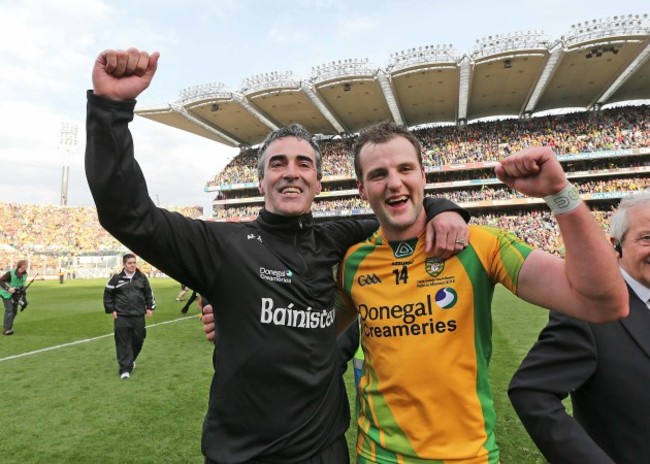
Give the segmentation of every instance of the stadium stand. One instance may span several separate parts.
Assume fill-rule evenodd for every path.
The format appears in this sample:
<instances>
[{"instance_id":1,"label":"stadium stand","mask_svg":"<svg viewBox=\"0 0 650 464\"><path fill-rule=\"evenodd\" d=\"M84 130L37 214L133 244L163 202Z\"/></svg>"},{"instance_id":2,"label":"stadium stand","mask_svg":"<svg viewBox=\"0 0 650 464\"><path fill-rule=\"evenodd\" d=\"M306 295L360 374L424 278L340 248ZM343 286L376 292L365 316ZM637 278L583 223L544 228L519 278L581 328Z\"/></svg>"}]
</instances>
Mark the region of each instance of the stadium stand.
<instances>
[{"instance_id":1,"label":"stadium stand","mask_svg":"<svg viewBox=\"0 0 650 464\"><path fill-rule=\"evenodd\" d=\"M176 102L150 107L138 106L137 115L228 145L240 147L240 152L222 172L216 174L204 187L215 195L210 221L242 221L254 218L264 202L257 189L257 152L255 147L273 127L303 120L308 130L320 136L323 155L323 190L312 208L317 221L366 216L371 212L357 192L350 149L356 131L371 123L391 118L414 129L423 146L428 194L447 196L473 212L475 222L511 229L531 243L561 255L562 247L554 222L542 202L515 194L496 179L492 170L499 159L530 145L549 145L555 149L571 181L579 187L582 196L604 225L611 208L621 197L650 186L650 106L604 107L650 97L650 81L646 78L650 67L650 21L647 14L628 14L576 23L560 39L552 40L540 31L499 34L476 40L474 50L460 55L451 44L420 46L392 53L386 67L376 68L366 59L345 59L313 67L310 79L299 79L291 72L270 72L244 79L240 90L230 91L222 84L204 84L184 89ZM10 268L17 259L27 257L40 274L86 277L110 274L125 249L99 226L95 208L0 204L0 268ZM175 209L192 218L207 218L199 207L189 206ZM543 111L582 107L582 112L534 117ZM488 117L514 118L475 122ZM145 272L157 273L145 264Z\"/></svg>"},{"instance_id":2,"label":"stadium stand","mask_svg":"<svg viewBox=\"0 0 650 464\"><path fill-rule=\"evenodd\" d=\"M604 227L611 207L623 196L650 187L650 106L634 106L591 112L522 120L498 121L460 127L432 127L418 130L417 134L424 146L428 194L447 196L472 211L475 222L513 230L528 242L557 254L562 254L562 245L553 220L543 203L522 197L499 183L492 172L495 161L509 153L534 144L549 144L555 148L572 182L578 186L583 197L594 211ZM105 277L120 265L119 257L126 249L99 226L95 209L91 207L65 207L0 203L0 267L9 269L18 258L27 257L33 270L43 275L56 276L62 268L67 277ZM323 193L318 197L313 209L316 220L322 221L345 217L362 217L371 213L368 207L358 196L349 149L354 138L323 140L324 166ZM256 189L256 149L246 149L210 182L218 188L212 221L242 221L254 218L264 202ZM188 206L172 209L196 219L204 214L200 207ZM145 271L155 275L156 271L145 264Z\"/></svg>"},{"instance_id":3,"label":"stadium stand","mask_svg":"<svg viewBox=\"0 0 650 464\"><path fill-rule=\"evenodd\" d=\"M429 194L446 196L472 211L475 222L512 229L531 243L558 254L563 250L555 224L542 201L525 198L507 188L495 178L493 168L497 160L525 147L542 144L553 146L571 181L579 187L581 194L602 221L606 220L608 211L622 196L650 187L650 106L630 106L592 112L585 112L520 120L509 120L450 127L431 127L415 131L425 148L424 162L427 175L427 190ZM324 167L323 191L313 206L314 216L319 220L329 220L341 217L362 217L371 213L368 207L358 196L353 175L352 159L348 149L354 139L323 141ZM255 150L249 149L241 153L243 161L237 158L211 181L212 185L225 180L230 182L216 186L219 193L215 199L214 220L229 221L252 220L262 206L263 200L256 191L256 175L240 168L244 162L254 166Z\"/></svg>"},{"instance_id":4,"label":"stadium stand","mask_svg":"<svg viewBox=\"0 0 650 464\"><path fill-rule=\"evenodd\" d=\"M425 160L429 193L448 195L474 212L477 221L500 211L514 217L522 212L540 211L540 203L514 195L497 182L492 171L495 161L526 146L542 144L554 147L571 178L582 189L582 195L592 208L608 210L619 197L647 186L648 152L648 106L611 108L635 100L650 100L650 80L646 79L650 68L650 21L647 14L625 14L575 23L560 38L551 38L542 31L518 31L478 38L471 52L459 53L452 44L423 45L392 53L385 67L376 66L364 58L345 59L314 66L309 78L300 78L290 71L264 73L244 79L239 89L229 89L223 84L203 84L184 89L175 103L136 109L137 115L229 145L240 147L240 156L206 185L206 191L215 192L214 215L217 220L246 220L255 216L263 202L256 189L255 150L250 148L260 143L270 129L296 121L303 122L309 131L322 137L324 165L324 191L316 200L313 213L322 220L368 214L368 208L357 198L349 149L353 135L363 126L389 119L417 130L426 151ZM557 112L576 108L580 111L557 117ZM500 122L476 122L510 117Z\"/></svg>"},{"instance_id":5,"label":"stadium stand","mask_svg":"<svg viewBox=\"0 0 650 464\"><path fill-rule=\"evenodd\" d=\"M650 187L650 106L637 106L549 117L501 121L458 127L429 127L416 132L423 144L428 193L447 196L472 211L475 222L514 230L529 242L558 254L562 254L562 246L554 222L543 204L523 198L498 182L494 176L493 167L496 160L522 148L535 144L548 144L556 149L572 182L578 186L583 197L604 223L613 204L624 195ZM43 275L57 275L64 268L67 277L107 276L119 263L119 255L126 249L99 226L95 209L91 207L63 207L0 203L0 262L5 269L22 256L28 257L32 267ZM317 220L330 220L342 217L362 217L371 213L368 206L358 197L349 149L354 138L323 140L324 166L323 190L312 210ZM218 188L213 220L238 221L253 219L264 202L256 190L256 149L246 149L210 182ZM203 212L199 207L174 208L182 214L195 218L201 217Z\"/></svg>"},{"instance_id":6,"label":"stadium stand","mask_svg":"<svg viewBox=\"0 0 650 464\"><path fill-rule=\"evenodd\" d=\"M106 277L116 270L122 268L121 255L128 250L100 226L95 207L81 207L0 203L0 269L10 269L18 259L29 259L30 267L29 273L33 275L38 272L40 276L51 277L58 277L61 271L65 278ZM202 208L195 206L186 206L177 208L168 208L190 217L197 218L203 215ZM141 269L148 274L158 274L148 263L142 263Z\"/></svg>"}]
</instances>

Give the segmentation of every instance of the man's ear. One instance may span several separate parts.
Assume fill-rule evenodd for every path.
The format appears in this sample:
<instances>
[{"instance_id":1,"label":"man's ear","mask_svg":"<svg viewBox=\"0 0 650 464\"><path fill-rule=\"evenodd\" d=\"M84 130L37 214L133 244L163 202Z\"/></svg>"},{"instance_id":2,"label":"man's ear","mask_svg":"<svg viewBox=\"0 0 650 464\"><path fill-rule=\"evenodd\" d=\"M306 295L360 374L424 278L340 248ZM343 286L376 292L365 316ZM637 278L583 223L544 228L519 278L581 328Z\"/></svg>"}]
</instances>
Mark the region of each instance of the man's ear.
<instances>
[{"instance_id":1,"label":"man's ear","mask_svg":"<svg viewBox=\"0 0 650 464\"><path fill-rule=\"evenodd\" d=\"M316 179L317 184L315 190L315 196L319 195L322 191L323 187L322 186L322 175L318 176L317 174L317 181Z\"/></svg>"},{"instance_id":2,"label":"man's ear","mask_svg":"<svg viewBox=\"0 0 650 464\"><path fill-rule=\"evenodd\" d=\"M262 180L261 178L258 182L258 190L260 194L260 195L264 196L264 189L262 185Z\"/></svg>"},{"instance_id":3,"label":"man's ear","mask_svg":"<svg viewBox=\"0 0 650 464\"><path fill-rule=\"evenodd\" d=\"M359 192L360 197L364 200L367 200L367 198L364 191L363 184L361 181L357 180L357 185Z\"/></svg>"},{"instance_id":4,"label":"man's ear","mask_svg":"<svg viewBox=\"0 0 650 464\"><path fill-rule=\"evenodd\" d=\"M612 237L610 237L610 241L619 257L622 257L622 249L621 242L616 239Z\"/></svg>"}]
</instances>

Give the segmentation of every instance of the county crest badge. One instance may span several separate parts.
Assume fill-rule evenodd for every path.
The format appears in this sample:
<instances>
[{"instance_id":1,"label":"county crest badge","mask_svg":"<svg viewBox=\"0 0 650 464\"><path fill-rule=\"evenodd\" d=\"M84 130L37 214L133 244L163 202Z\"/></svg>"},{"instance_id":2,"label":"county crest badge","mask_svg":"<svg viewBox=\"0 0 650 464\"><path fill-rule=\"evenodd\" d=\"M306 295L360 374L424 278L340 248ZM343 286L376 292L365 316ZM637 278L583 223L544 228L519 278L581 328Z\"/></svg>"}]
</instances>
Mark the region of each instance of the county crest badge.
<instances>
[{"instance_id":1,"label":"county crest badge","mask_svg":"<svg viewBox=\"0 0 650 464\"><path fill-rule=\"evenodd\" d=\"M445 262L436 258L430 257L425 259L425 269L427 273L433 277L437 277L445 268Z\"/></svg>"}]
</instances>

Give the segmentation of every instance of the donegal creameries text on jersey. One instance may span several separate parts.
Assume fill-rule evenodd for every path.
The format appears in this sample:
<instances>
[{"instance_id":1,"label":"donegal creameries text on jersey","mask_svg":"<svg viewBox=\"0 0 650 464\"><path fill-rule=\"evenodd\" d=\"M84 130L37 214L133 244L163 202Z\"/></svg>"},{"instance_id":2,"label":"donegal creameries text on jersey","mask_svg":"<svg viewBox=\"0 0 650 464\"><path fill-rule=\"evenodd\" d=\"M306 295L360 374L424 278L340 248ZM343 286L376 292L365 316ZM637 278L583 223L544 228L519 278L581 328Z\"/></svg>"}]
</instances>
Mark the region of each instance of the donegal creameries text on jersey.
<instances>
[{"instance_id":1,"label":"donegal creameries text on jersey","mask_svg":"<svg viewBox=\"0 0 650 464\"><path fill-rule=\"evenodd\" d=\"M445 261L427 257L424 252L424 234L410 241L386 242L379 231L365 241L351 247L339 269L338 280L343 290L336 303L340 306L359 313L362 344L365 356L365 365L359 388L360 411L358 445L359 463L496 463L500 457L494 434L495 416L488 375L488 366L491 354L491 303L495 285L501 283L515 294L519 269L532 249L512 234L490 227L470 226L470 245L459 254Z\"/></svg>"}]
</instances>

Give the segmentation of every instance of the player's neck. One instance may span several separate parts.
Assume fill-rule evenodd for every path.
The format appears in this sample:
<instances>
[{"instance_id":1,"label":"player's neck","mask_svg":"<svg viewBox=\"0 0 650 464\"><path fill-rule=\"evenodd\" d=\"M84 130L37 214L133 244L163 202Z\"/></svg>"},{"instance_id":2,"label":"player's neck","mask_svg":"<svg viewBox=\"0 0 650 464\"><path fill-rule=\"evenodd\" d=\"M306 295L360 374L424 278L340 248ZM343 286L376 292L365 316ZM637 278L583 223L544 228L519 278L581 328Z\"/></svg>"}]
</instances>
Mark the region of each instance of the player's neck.
<instances>
[{"instance_id":1,"label":"player's neck","mask_svg":"<svg viewBox=\"0 0 650 464\"><path fill-rule=\"evenodd\" d=\"M409 240L417 237L425 231L427 218L423 211L412 224L400 226L399 224L380 224L382 234L385 239L389 241L400 241Z\"/></svg>"}]
</instances>

